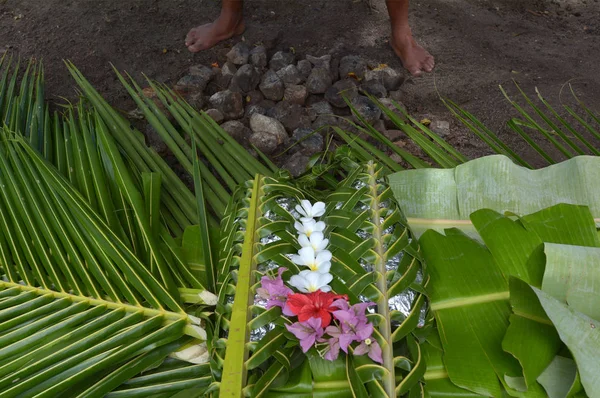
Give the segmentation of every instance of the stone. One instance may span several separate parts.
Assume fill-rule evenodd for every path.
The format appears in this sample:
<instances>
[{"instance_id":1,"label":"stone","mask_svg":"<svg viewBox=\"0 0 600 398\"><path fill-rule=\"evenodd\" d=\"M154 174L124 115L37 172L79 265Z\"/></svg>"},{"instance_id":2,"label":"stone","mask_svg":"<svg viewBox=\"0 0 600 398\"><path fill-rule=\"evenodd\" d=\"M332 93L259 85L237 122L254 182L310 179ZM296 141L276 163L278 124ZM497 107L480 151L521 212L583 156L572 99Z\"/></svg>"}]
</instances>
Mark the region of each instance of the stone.
<instances>
[{"instance_id":1,"label":"stone","mask_svg":"<svg viewBox=\"0 0 600 398\"><path fill-rule=\"evenodd\" d=\"M339 63L340 61L338 57L332 59L330 63L330 73L332 77L332 81L336 81L340 79L339 72Z\"/></svg>"},{"instance_id":2,"label":"stone","mask_svg":"<svg viewBox=\"0 0 600 398\"><path fill-rule=\"evenodd\" d=\"M333 114L333 109L331 105L327 102L325 101L321 101L311 105L310 108L314 110L317 114L318 115L329 115Z\"/></svg>"},{"instance_id":3,"label":"stone","mask_svg":"<svg viewBox=\"0 0 600 398\"><path fill-rule=\"evenodd\" d=\"M290 52L277 51L273 56L269 64L270 69L277 71L295 62L295 55Z\"/></svg>"},{"instance_id":4,"label":"stone","mask_svg":"<svg viewBox=\"0 0 600 398\"><path fill-rule=\"evenodd\" d=\"M262 106L258 104L254 104L256 105L251 105L246 107L245 113L244 117L249 118L255 113L258 113L264 115L266 114L267 110Z\"/></svg>"},{"instance_id":5,"label":"stone","mask_svg":"<svg viewBox=\"0 0 600 398\"><path fill-rule=\"evenodd\" d=\"M337 118L332 115L319 115L316 119L311 126L312 130L320 132L324 134L334 131L329 128L336 125L337 127L338 122Z\"/></svg>"},{"instance_id":6,"label":"stone","mask_svg":"<svg viewBox=\"0 0 600 398\"><path fill-rule=\"evenodd\" d=\"M323 68L329 70L330 70L330 66L331 60L332 59L331 55L327 54L320 57L315 57L310 55L306 55L306 60L307 60L316 68Z\"/></svg>"},{"instance_id":7,"label":"stone","mask_svg":"<svg viewBox=\"0 0 600 398\"><path fill-rule=\"evenodd\" d=\"M254 135L258 134L262 135L267 134L275 137L276 146L280 145L286 142L289 137L286 131L284 126L277 120L273 118L267 116L261 115L256 113L251 116L250 121L250 127Z\"/></svg>"},{"instance_id":8,"label":"stone","mask_svg":"<svg viewBox=\"0 0 600 398\"><path fill-rule=\"evenodd\" d=\"M292 135L291 142L301 149L302 153L308 156L318 153L323 151L324 145L324 141L323 136L316 132L310 128L299 128L294 130Z\"/></svg>"},{"instance_id":9,"label":"stone","mask_svg":"<svg viewBox=\"0 0 600 398\"><path fill-rule=\"evenodd\" d=\"M206 109L206 114L213 119L216 123L220 123L224 120L224 116L220 110L212 108L207 110Z\"/></svg>"},{"instance_id":10,"label":"stone","mask_svg":"<svg viewBox=\"0 0 600 398\"><path fill-rule=\"evenodd\" d=\"M297 64L297 68L301 76L304 80L306 80L310 74L312 67L311 63L307 60L306 59L304 60L300 60Z\"/></svg>"},{"instance_id":11,"label":"stone","mask_svg":"<svg viewBox=\"0 0 600 398\"><path fill-rule=\"evenodd\" d=\"M391 99L395 101L400 102L403 100L404 95L402 91L403 90L397 90L393 91L389 91L388 96Z\"/></svg>"},{"instance_id":12,"label":"stone","mask_svg":"<svg viewBox=\"0 0 600 398\"><path fill-rule=\"evenodd\" d=\"M144 133L146 140L147 145L153 148L158 154L163 155L168 154L169 150L167 145L154 128L151 124L147 124L145 128Z\"/></svg>"},{"instance_id":13,"label":"stone","mask_svg":"<svg viewBox=\"0 0 600 398\"><path fill-rule=\"evenodd\" d=\"M217 75L218 69L208 67L200 64L201 65L197 65L191 66L188 70L190 75L197 76L201 77L202 78L208 83L211 79Z\"/></svg>"},{"instance_id":14,"label":"stone","mask_svg":"<svg viewBox=\"0 0 600 398\"><path fill-rule=\"evenodd\" d=\"M268 65L267 58L267 52L265 47L263 46L257 46L250 51L250 55L249 59L251 64L258 68L264 68Z\"/></svg>"},{"instance_id":15,"label":"stone","mask_svg":"<svg viewBox=\"0 0 600 398\"><path fill-rule=\"evenodd\" d=\"M323 68L313 68L306 82L306 86L309 93L314 94L321 94L325 93L328 88L332 85L332 81L331 76L328 70Z\"/></svg>"},{"instance_id":16,"label":"stone","mask_svg":"<svg viewBox=\"0 0 600 398\"><path fill-rule=\"evenodd\" d=\"M175 90L185 93L192 92L202 92L206 87L210 79L203 76L189 74L185 76L178 80L175 86Z\"/></svg>"},{"instance_id":17,"label":"stone","mask_svg":"<svg viewBox=\"0 0 600 398\"><path fill-rule=\"evenodd\" d=\"M372 124L376 122L380 118L381 114L381 110L371 100L366 97L360 95L353 99L352 104L358 114L368 123ZM355 121L359 121L355 114Z\"/></svg>"},{"instance_id":18,"label":"stone","mask_svg":"<svg viewBox=\"0 0 600 398\"><path fill-rule=\"evenodd\" d=\"M341 58L339 65L339 74L342 79L347 78L352 72L358 79L363 79L367 70L367 66L365 61L361 57L351 55Z\"/></svg>"},{"instance_id":19,"label":"stone","mask_svg":"<svg viewBox=\"0 0 600 398\"><path fill-rule=\"evenodd\" d=\"M363 82L361 85L361 90L364 94L368 94L377 98L383 98L387 96L387 91L383 84L376 80L368 80Z\"/></svg>"},{"instance_id":20,"label":"stone","mask_svg":"<svg viewBox=\"0 0 600 398\"><path fill-rule=\"evenodd\" d=\"M229 62L226 62L221 69L220 72L216 75L215 80L216 84L222 89L226 89L230 84L232 79L235 75L237 71L237 67L233 64Z\"/></svg>"},{"instance_id":21,"label":"stone","mask_svg":"<svg viewBox=\"0 0 600 398\"><path fill-rule=\"evenodd\" d=\"M373 123L372 124L373 128L381 133L385 135L386 129L385 125L383 120L379 119L378 119Z\"/></svg>"},{"instance_id":22,"label":"stone","mask_svg":"<svg viewBox=\"0 0 600 398\"><path fill-rule=\"evenodd\" d=\"M263 153L268 155L274 152L278 145L276 136L266 133L256 133L251 135L249 139L250 143Z\"/></svg>"},{"instance_id":23,"label":"stone","mask_svg":"<svg viewBox=\"0 0 600 398\"><path fill-rule=\"evenodd\" d=\"M342 108L347 107L347 103L344 101L344 97L351 101L358 95L358 91L354 80L350 79L344 79L346 80L341 80L335 83L330 87L329 87L325 93L325 99L332 105L336 107Z\"/></svg>"},{"instance_id":24,"label":"stone","mask_svg":"<svg viewBox=\"0 0 600 398\"><path fill-rule=\"evenodd\" d=\"M204 106L205 102L204 96L202 92L199 91L195 92L187 93L184 98L192 107L196 109L200 109ZM166 113L169 114L168 110Z\"/></svg>"},{"instance_id":25,"label":"stone","mask_svg":"<svg viewBox=\"0 0 600 398\"><path fill-rule=\"evenodd\" d=\"M380 98L378 101L388 109L395 113L402 121L406 122L408 121L405 116L401 111L397 109L392 100L388 98ZM396 124L388 117L386 113L382 113L382 118L387 128L397 128ZM405 107L401 102L395 101L400 107L405 110Z\"/></svg>"},{"instance_id":26,"label":"stone","mask_svg":"<svg viewBox=\"0 0 600 398\"><path fill-rule=\"evenodd\" d=\"M240 93L227 90L221 91L211 96L209 100L210 104L221 112L226 120L236 119L241 118L244 114L244 109L242 96Z\"/></svg>"},{"instance_id":27,"label":"stone","mask_svg":"<svg viewBox=\"0 0 600 398\"><path fill-rule=\"evenodd\" d=\"M241 42L236 43L226 55L228 61L236 65L242 65L247 64L250 54L250 48L245 42L241 41Z\"/></svg>"},{"instance_id":28,"label":"stone","mask_svg":"<svg viewBox=\"0 0 600 398\"><path fill-rule=\"evenodd\" d=\"M279 121L289 133L300 127L306 126L310 125L310 121L304 111L303 107L299 104L295 104L285 101L277 103L272 109L268 109L266 115Z\"/></svg>"},{"instance_id":29,"label":"stone","mask_svg":"<svg viewBox=\"0 0 600 398\"><path fill-rule=\"evenodd\" d=\"M246 106L253 105L260 103L260 102L265 99L261 91L257 90L253 90L253 91L248 92L245 98L245 100Z\"/></svg>"},{"instance_id":30,"label":"stone","mask_svg":"<svg viewBox=\"0 0 600 398\"><path fill-rule=\"evenodd\" d=\"M393 142L397 141L401 139L406 139L406 136L404 132L400 130L395 129L386 130L384 134L389 140Z\"/></svg>"},{"instance_id":31,"label":"stone","mask_svg":"<svg viewBox=\"0 0 600 398\"><path fill-rule=\"evenodd\" d=\"M283 81L279 77L273 70L268 70L263 76L259 86L260 91L263 93L264 97L270 100L276 101L280 101L283 97L285 88Z\"/></svg>"},{"instance_id":32,"label":"stone","mask_svg":"<svg viewBox=\"0 0 600 398\"><path fill-rule=\"evenodd\" d=\"M251 134L251 130L242 123L233 119L232 121L228 121L222 124L221 128L229 134L233 138L237 141L241 143L248 139Z\"/></svg>"},{"instance_id":33,"label":"stone","mask_svg":"<svg viewBox=\"0 0 600 398\"><path fill-rule=\"evenodd\" d=\"M261 106L267 110L272 108L276 106L276 102L268 99L265 99L258 103L260 104L257 105Z\"/></svg>"},{"instance_id":34,"label":"stone","mask_svg":"<svg viewBox=\"0 0 600 398\"><path fill-rule=\"evenodd\" d=\"M366 72L364 77L365 81L369 81L374 80L382 84L389 91L393 91L397 90L401 86L404 81L404 75L389 67L385 66L386 67L379 67L372 70Z\"/></svg>"},{"instance_id":35,"label":"stone","mask_svg":"<svg viewBox=\"0 0 600 398\"><path fill-rule=\"evenodd\" d=\"M260 74L258 70L253 66L249 64L245 64L240 67L233 78L231 84L240 88L241 92L246 93L251 91L256 88L260 81Z\"/></svg>"},{"instance_id":36,"label":"stone","mask_svg":"<svg viewBox=\"0 0 600 398\"><path fill-rule=\"evenodd\" d=\"M429 129L435 133L442 138L446 138L450 136L450 124L448 121L438 120L433 120L429 126Z\"/></svg>"},{"instance_id":37,"label":"stone","mask_svg":"<svg viewBox=\"0 0 600 398\"><path fill-rule=\"evenodd\" d=\"M287 159L287 161L281 167L288 170L293 177L299 177L307 171L307 167L310 160L309 156L306 156L300 152L297 152Z\"/></svg>"},{"instance_id":38,"label":"stone","mask_svg":"<svg viewBox=\"0 0 600 398\"><path fill-rule=\"evenodd\" d=\"M286 86L290 84L295 85L303 82L302 77L296 66L292 64L293 65L288 65L280 69L276 72L277 74Z\"/></svg>"},{"instance_id":39,"label":"stone","mask_svg":"<svg viewBox=\"0 0 600 398\"><path fill-rule=\"evenodd\" d=\"M288 85L284 92L284 100L288 102L297 104L304 105L308 94L306 87L302 85Z\"/></svg>"}]
</instances>

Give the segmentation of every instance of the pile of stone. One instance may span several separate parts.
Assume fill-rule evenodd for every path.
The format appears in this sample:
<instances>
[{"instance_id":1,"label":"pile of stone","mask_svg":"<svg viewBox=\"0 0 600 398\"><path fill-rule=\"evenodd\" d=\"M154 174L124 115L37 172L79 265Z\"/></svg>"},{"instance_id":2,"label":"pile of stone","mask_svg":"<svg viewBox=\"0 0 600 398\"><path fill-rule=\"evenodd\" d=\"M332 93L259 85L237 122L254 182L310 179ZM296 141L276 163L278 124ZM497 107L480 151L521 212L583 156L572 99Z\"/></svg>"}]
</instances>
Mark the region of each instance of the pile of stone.
<instances>
[{"instance_id":1,"label":"pile of stone","mask_svg":"<svg viewBox=\"0 0 600 398\"><path fill-rule=\"evenodd\" d=\"M269 60L265 46L250 47L244 42L239 42L226 54L227 60L220 68L201 65L191 67L188 74L177 82L175 89L181 93L195 106L205 110L222 128L248 148L250 143L267 155L274 155L291 146L283 166L296 175L304 171L310 157L324 149L324 135L331 126L337 126L345 130L354 130L351 121L359 122L351 113L346 101L350 101L364 119L386 135L399 135L393 124L365 95L372 95L388 106L393 107L389 98L399 101L399 89L404 80L404 75L385 65L373 65L357 56L350 55L339 58L328 55L317 57L308 55L300 60L293 52L277 51Z\"/></svg>"}]
</instances>

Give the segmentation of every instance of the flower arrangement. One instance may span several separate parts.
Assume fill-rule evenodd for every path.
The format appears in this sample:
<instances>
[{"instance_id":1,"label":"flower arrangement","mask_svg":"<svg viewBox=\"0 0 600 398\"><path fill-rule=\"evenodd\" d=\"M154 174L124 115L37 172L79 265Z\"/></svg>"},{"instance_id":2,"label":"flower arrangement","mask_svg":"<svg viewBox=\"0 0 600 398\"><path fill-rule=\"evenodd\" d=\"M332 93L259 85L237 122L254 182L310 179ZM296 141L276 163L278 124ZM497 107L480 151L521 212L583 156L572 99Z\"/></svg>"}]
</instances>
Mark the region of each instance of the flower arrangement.
<instances>
[{"instance_id":1,"label":"flower arrangement","mask_svg":"<svg viewBox=\"0 0 600 398\"><path fill-rule=\"evenodd\" d=\"M350 305L347 295L336 295L328 284L334 279L330 273L332 254L327 248L330 241L324 237L325 222L314 219L325 215L325 205L322 201L312 204L307 200L303 200L295 208L300 216L294 226L298 233L298 242L301 248L296 255L292 255L291 261L300 266L308 268L291 277L288 284L299 292L296 292L283 282L282 275L287 269L280 266L276 277L262 276L261 287L257 289L257 294L267 301L267 309L277 306L281 308L283 315L290 318L296 317L298 321L285 325L288 331L297 338L304 354L314 346L323 358L333 361L338 358L340 350L347 354L351 347L354 355L367 355L374 361L382 363L382 349L372 335L374 328L365 315L367 308L375 304L369 302Z\"/></svg>"}]
</instances>

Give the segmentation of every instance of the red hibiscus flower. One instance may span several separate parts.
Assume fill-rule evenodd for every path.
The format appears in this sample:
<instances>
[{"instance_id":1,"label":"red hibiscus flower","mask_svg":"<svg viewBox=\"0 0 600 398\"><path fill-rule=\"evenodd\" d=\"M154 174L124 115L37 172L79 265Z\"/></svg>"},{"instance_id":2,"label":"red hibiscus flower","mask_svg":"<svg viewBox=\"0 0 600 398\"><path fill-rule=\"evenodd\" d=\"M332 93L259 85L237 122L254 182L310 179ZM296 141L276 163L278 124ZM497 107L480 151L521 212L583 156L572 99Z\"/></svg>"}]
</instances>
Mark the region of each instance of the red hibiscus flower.
<instances>
[{"instance_id":1,"label":"red hibiscus flower","mask_svg":"<svg viewBox=\"0 0 600 398\"><path fill-rule=\"evenodd\" d=\"M316 292L304 294L297 293L288 295L287 303L292 313L297 315L299 321L304 322L312 318L317 318L321 320L321 327L324 328L328 326L331 322L331 311L337 311L339 308L331 306L334 300L341 298L348 299L346 295L339 295L329 292L322 292L321 290L317 290Z\"/></svg>"}]
</instances>

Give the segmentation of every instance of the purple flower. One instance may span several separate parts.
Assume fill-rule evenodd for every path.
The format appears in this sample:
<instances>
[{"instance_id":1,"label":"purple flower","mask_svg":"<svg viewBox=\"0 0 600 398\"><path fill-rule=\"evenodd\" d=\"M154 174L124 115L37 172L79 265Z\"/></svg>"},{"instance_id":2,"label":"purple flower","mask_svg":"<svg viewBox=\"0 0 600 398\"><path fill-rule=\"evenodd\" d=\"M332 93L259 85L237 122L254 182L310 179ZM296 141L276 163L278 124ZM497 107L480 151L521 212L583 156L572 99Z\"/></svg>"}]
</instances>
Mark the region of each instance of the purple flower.
<instances>
[{"instance_id":1,"label":"purple flower","mask_svg":"<svg viewBox=\"0 0 600 398\"><path fill-rule=\"evenodd\" d=\"M304 322L297 322L291 325L285 325L288 331L295 335L295 337L299 339L302 350L305 353L314 345L316 340L321 338L325 332L321 326L321 322L320 318L311 318Z\"/></svg>"},{"instance_id":2,"label":"purple flower","mask_svg":"<svg viewBox=\"0 0 600 398\"><path fill-rule=\"evenodd\" d=\"M380 363L383 363L382 354L382 350L377 341L368 337L367 339L363 340L360 345L355 348L354 353L356 355L364 355L366 352L373 361Z\"/></svg>"},{"instance_id":3,"label":"purple flower","mask_svg":"<svg viewBox=\"0 0 600 398\"><path fill-rule=\"evenodd\" d=\"M328 344L329 345L328 350L324 356L324 359L331 361L335 361L338 357L339 356L340 346L339 339L334 337L329 338L331 339L326 340Z\"/></svg>"},{"instance_id":4,"label":"purple flower","mask_svg":"<svg viewBox=\"0 0 600 398\"><path fill-rule=\"evenodd\" d=\"M269 309L275 306L282 308L283 315L290 316L294 315L289 308L287 304L287 296L293 293L293 290L284 285L282 278L282 274L288 269L281 267L278 270L278 276L273 279L268 276L263 276L261 279L261 287L257 289L257 294L262 298L267 300L266 308Z\"/></svg>"}]
</instances>

